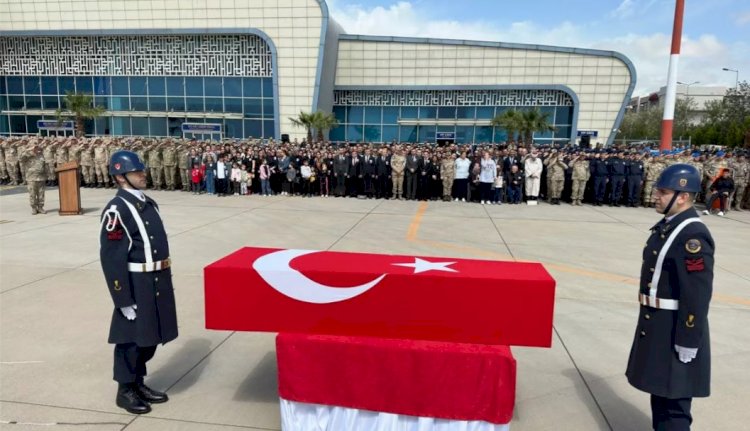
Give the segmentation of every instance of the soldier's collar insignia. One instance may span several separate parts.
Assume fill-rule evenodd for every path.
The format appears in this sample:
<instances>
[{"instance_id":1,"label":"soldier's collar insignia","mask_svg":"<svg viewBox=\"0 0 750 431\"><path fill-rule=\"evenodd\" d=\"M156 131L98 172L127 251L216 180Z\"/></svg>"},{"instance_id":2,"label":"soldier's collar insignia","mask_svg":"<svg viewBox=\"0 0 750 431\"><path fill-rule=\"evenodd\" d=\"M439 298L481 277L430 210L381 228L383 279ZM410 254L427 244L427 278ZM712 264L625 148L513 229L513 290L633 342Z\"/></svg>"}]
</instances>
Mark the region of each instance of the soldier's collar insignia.
<instances>
[{"instance_id":1,"label":"soldier's collar insignia","mask_svg":"<svg viewBox=\"0 0 750 431\"><path fill-rule=\"evenodd\" d=\"M689 253L694 254L698 253L702 248L702 245L700 240L696 239L690 239L685 243L685 248Z\"/></svg>"},{"instance_id":2,"label":"soldier's collar insignia","mask_svg":"<svg viewBox=\"0 0 750 431\"><path fill-rule=\"evenodd\" d=\"M683 178L679 180L679 183L681 187L685 187L687 184L687 179Z\"/></svg>"}]
</instances>

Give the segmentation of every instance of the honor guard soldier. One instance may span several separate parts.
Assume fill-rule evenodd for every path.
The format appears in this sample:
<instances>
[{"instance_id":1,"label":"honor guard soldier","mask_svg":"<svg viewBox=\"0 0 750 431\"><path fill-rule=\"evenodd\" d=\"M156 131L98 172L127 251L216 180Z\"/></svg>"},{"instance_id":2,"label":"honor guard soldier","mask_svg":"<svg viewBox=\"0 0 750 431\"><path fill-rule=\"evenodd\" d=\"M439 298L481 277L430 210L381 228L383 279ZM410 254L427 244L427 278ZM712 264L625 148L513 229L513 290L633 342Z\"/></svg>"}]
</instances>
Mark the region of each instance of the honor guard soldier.
<instances>
[{"instance_id":1,"label":"honor guard soldier","mask_svg":"<svg viewBox=\"0 0 750 431\"><path fill-rule=\"evenodd\" d=\"M174 295L171 276L168 240L157 204L142 191L146 186L145 168L135 153L128 151L118 151L113 154L109 166L109 172L115 179L119 188L116 195L105 207L101 220L100 245L100 260L108 288L114 303L108 342L114 345L114 380L119 383L115 404L131 413L138 414L148 413L151 409L149 404L166 402L168 398L166 394L154 390L145 385L146 364L153 356L159 343L164 344L176 338L178 333Z\"/></svg>"},{"instance_id":2,"label":"honor guard soldier","mask_svg":"<svg viewBox=\"0 0 750 431\"><path fill-rule=\"evenodd\" d=\"M693 206L695 196L701 189L701 175L692 165L676 164L664 169L655 186L654 195L655 209L665 217L651 228L651 234L644 249L639 292L640 312L626 372L629 383L638 389L651 394L652 422L653 430L688 431L692 420L691 411L692 397L707 397L710 393L710 352L709 329L707 318L712 291L714 258L714 242L706 226L702 223Z\"/></svg>"}]
</instances>

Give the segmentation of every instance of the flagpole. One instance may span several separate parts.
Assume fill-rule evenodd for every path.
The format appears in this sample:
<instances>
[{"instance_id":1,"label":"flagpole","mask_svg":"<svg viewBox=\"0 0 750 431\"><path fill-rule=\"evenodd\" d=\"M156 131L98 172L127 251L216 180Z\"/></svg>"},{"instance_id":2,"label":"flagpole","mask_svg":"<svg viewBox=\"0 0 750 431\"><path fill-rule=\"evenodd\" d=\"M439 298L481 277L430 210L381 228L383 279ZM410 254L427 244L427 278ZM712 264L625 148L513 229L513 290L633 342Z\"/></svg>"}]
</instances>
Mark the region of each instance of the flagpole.
<instances>
[{"instance_id":1,"label":"flagpole","mask_svg":"<svg viewBox=\"0 0 750 431\"><path fill-rule=\"evenodd\" d=\"M672 139L674 114L676 99L677 72L680 50L683 22L684 0L676 0L675 12L672 37L671 52L668 73L667 87L661 132L660 150L671 150L672 146Z\"/></svg>"}]
</instances>

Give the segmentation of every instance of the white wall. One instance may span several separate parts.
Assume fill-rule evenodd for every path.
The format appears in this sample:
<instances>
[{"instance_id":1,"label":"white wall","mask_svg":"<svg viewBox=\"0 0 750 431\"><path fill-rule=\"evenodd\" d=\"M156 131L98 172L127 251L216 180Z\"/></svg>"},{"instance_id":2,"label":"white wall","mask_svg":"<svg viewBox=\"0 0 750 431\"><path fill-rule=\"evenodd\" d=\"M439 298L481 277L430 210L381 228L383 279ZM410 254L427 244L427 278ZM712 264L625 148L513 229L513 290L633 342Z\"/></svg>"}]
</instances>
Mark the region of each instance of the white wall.
<instances>
[{"instance_id":1,"label":"white wall","mask_svg":"<svg viewBox=\"0 0 750 431\"><path fill-rule=\"evenodd\" d=\"M614 123L630 84L631 78L627 65L617 58L519 49L444 44L379 41L341 40L339 44L338 61L335 84L345 86L385 85L390 86L437 85L558 84L567 85L577 94L580 103L578 130L599 130L599 136L596 141L604 143L611 133Z\"/></svg>"}]
</instances>

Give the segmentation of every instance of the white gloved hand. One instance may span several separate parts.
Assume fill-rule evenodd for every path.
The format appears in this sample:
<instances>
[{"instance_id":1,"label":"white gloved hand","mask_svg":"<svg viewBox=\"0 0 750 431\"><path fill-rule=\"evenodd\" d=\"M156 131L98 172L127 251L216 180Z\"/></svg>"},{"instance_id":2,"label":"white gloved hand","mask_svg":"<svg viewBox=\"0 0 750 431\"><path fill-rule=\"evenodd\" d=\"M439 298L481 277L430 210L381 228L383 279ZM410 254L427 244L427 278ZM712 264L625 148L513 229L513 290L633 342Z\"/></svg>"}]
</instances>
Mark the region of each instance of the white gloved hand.
<instances>
[{"instance_id":1,"label":"white gloved hand","mask_svg":"<svg viewBox=\"0 0 750 431\"><path fill-rule=\"evenodd\" d=\"M674 346L676 352L678 353L679 360L684 363L688 363L692 361L697 355L698 348L688 348L677 345Z\"/></svg>"},{"instance_id":2,"label":"white gloved hand","mask_svg":"<svg viewBox=\"0 0 750 431\"><path fill-rule=\"evenodd\" d=\"M136 319L136 313L137 305L133 304L135 305L120 308L121 312L127 319L131 321Z\"/></svg>"}]
</instances>

